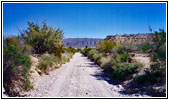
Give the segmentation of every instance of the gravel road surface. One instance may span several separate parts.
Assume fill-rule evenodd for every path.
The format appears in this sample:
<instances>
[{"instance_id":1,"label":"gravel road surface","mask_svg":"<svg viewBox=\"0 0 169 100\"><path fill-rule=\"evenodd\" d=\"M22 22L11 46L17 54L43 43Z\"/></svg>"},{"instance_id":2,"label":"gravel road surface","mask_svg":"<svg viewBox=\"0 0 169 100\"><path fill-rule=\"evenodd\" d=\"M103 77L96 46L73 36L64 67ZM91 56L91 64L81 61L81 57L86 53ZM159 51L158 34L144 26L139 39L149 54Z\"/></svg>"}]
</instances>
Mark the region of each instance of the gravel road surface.
<instances>
[{"instance_id":1,"label":"gravel road surface","mask_svg":"<svg viewBox=\"0 0 169 100\"><path fill-rule=\"evenodd\" d=\"M126 95L119 92L123 90L123 88L121 85L117 85L113 83L115 82L109 80L103 72L101 68L92 62L86 57L85 57L80 53L76 53L70 61L62 66L62 67L51 72L50 73L49 75L45 75L37 79L37 83L34 87L34 90L31 91L26 94L29 97L129 97L129 95ZM139 96L144 96L142 95L136 95ZM131 96L136 96L134 95L130 95Z\"/></svg>"}]
</instances>

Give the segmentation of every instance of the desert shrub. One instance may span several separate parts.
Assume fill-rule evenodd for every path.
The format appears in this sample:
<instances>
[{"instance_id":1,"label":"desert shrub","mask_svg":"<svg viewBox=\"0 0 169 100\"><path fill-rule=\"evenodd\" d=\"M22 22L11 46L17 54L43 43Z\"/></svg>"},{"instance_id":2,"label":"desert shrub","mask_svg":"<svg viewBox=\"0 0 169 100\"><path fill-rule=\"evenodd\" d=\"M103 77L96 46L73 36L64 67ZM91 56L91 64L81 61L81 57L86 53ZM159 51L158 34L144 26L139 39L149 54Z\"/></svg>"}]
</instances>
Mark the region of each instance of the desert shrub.
<instances>
[{"instance_id":1,"label":"desert shrub","mask_svg":"<svg viewBox=\"0 0 169 100\"><path fill-rule=\"evenodd\" d=\"M27 91L33 88L30 82L29 78L29 74L31 63L31 61L28 55L27 55L20 51L22 47L18 46L19 44L15 42L17 41L12 42L12 41L16 39L11 38L11 41L8 37L8 41L4 40L5 42L3 46L3 78L4 87L8 94L12 96L20 95L20 92L25 91ZM10 40L11 42L9 42Z\"/></svg>"},{"instance_id":2,"label":"desert shrub","mask_svg":"<svg viewBox=\"0 0 169 100\"><path fill-rule=\"evenodd\" d=\"M63 56L62 59L63 64L64 63L68 61L70 61L70 60L77 51L76 49L71 47L70 45L68 48L64 48L64 52L62 56ZM64 56L65 56L65 57L64 58ZM65 60L64 61L64 59L65 59Z\"/></svg>"},{"instance_id":3,"label":"desert shrub","mask_svg":"<svg viewBox=\"0 0 169 100\"><path fill-rule=\"evenodd\" d=\"M104 70L106 72L111 76L113 72L114 71L113 66L117 65L117 62L113 59L109 60L108 62L104 63L103 63L102 67Z\"/></svg>"},{"instance_id":4,"label":"desert shrub","mask_svg":"<svg viewBox=\"0 0 169 100\"><path fill-rule=\"evenodd\" d=\"M81 49L79 48L75 51L80 52L81 52Z\"/></svg>"},{"instance_id":5,"label":"desert shrub","mask_svg":"<svg viewBox=\"0 0 169 100\"><path fill-rule=\"evenodd\" d=\"M118 43L120 44L116 45L115 50L116 53L121 54L125 52L126 52L126 48L122 43Z\"/></svg>"},{"instance_id":6,"label":"desert shrub","mask_svg":"<svg viewBox=\"0 0 169 100\"><path fill-rule=\"evenodd\" d=\"M22 47L20 49L22 53L28 55L32 54L33 49L32 48L32 47L26 44L23 45L19 47Z\"/></svg>"},{"instance_id":7,"label":"desert shrub","mask_svg":"<svg viewBox=\"0 0 169 100\"><path fill-rule=\"evenodd\" d=\"M106 40L99 42L97 46L96 47L97 50L101 53L111 53L112 49L116 46L116 42L114 42L110 40Z\"/></svg>"},{"instance_id":8,"label":"desert shrub","mask_svg":"<svg viewBox=\"0 0 169 100\"><path fill-rule=\"evenodd\" d=\"M96 57L97 53L96 50L93 49L89 51L88 56L90 59L94 61Z\"/></svg>"},{"instance_id":9,"label":"desert shrub","mask_svg":"<svg viewBox=\"0 0 169 100\"><path fill-rule=\"evenodd\" d=\"M64 47L63 42L59 41L61 42L56 43L52 48L51 53L55 55L53 56L57 56L58 60L58 63L61 64L62 64L62 54L65 52L63 47L63 45Z\"/></svg>"},{"instance_id":10,"label":"desert shrub","mask_svg":"<svg viewBox=\"0 0 169 100\"><path fill-rule=\"evenodd\" d=\"M43 22L43 24L41 28L39 25L32 22L28 22L28 26L29 26L27 30L25 30L22 32L21 33L22 38L25 42L31 46L32 46L34 53L41 54L43 53L52 51L53 47L57 46L58 42L60 42L60 41L63 37L63 31L58 28L59 29L55 29L52 27L47 26L46 22Z\"/></svg>"},{"instance_id":11,"label":"desert shrub","mask_svg":"<svg viewBox=\"0 0 169 100\"><path fill-rule=\"evenodd\" d=\"M164 84L165 84L166 76L166 32L163 31L165 30L160 30L159 32L155 32L153 40L153 44L144 47L144 46L143 44L143 48L147 48L145 49L146 51L148 47L149 53L151 54L151 59L150 72L151 73L147 74L140 75L135 78L136 82L138 82L140 84L148 84L146 83L155 84L161 82ZM149 51L149 47L151 47L150 49Z\"/></svg>"},{"instance_id":12,"label":"desert shrub","mask_svg":"<svg viewBox=\"0 0 169 100\"><path fill-rule=\"evenodd\" d=\"M127 51L131 51L139 49L138 48L136 44L137 43L132 42L134 41L128 41L130 42L126 41L124 44L126 48Z\"/></svg>"},{"instance_id":13,"label":"desert shrub","mask_svg":"<svg viewBox=\"0 0 169 100\"><path fill-rule=\"evenodd\" d=\"M161 73L152 73L150 74L136 75L134 78L135 81L139 84L149 84L153 85L158 83L161 82L162 82ZM163 77L164 77L164 76L163 75Z\"/></svg>"},{"instance_id":14,"label":"desert shrub","mask_svg":"<svg viewBox=\"0 0 169 100\"><path fill-rule=\"evenodd\" d=\"M153 49L153 45L149 43L142 43L144 44L139 44L138 47L138 49L144 53L148 53L149 52Z\"/></svg>"},{"instance_id":15,"label":"desert shrub","mask_svg":"<svg viewBox=\"0 0 169 100\"><path fill-rule=\"evenodd\" d=\"M74 54L69 52L65 52L65 54L64 52L62 56L65 56L68 60L68 61L72 58Z\"/></svg>"},{"instance_id":16,"label":"desert shrub","mask_svg":"<svg viewBox=\"0 0 169 100\"><path fill-rule=\"evenodd\" d=\"M113 72L113 78L120 80L123 80L127 78L137 71L138 68L144 66L142 64L138 63L119 63L117 66L113 67L114 71Z\"/></svg>"},{"instance_id":17,"label":"desert shrub","mask_svg":"<svg viewBox=\"0 0 169 100\"><path fill-rule=\"evenodd\" d=\"M115 56L114 56L116 61L119 63L124 62L130 62L131 60L132 54L131 54L127 52L123 52L123 54L118 54L120 53L115 54Z\"/></svg>"},{"instance_id":18,"label":"desert shrub","mask_svg":"<svg viewBox=\"0 0 169 100\"><path fill-rule=\"evenodd\" d=\"M4 37L4 38L3 42L5 46L17 46L21 45L21 40L19 36L11 36L9 37Z\"/></svg>"},{"instance_id":19,"label":"desert shrub","mask_svg":"<svg viewBox=\"0 0 169 100\"><path fill-rule=\"evenodd\" d=\"M73 53L73 54L77 52L75 48L72 48L70 45L67 49L66 47L66 51Z\"/></svg>"},{"instance_id":20,"label":"desert shrub","mask_svg":"<svg viewBox=\"0 0 169 100\"><path fill-rule=\"evenodd\" d=\"M100 53L96 55L95 60L97 64L101 64L101 61L100 61L103 56L104 58L104 54Z\"/></svg>"},{"instance_id":21,"label":"desert shrub","mask_svg":"<svg viewBox=\"0 0 169 100\"><path fill-rule=\"evenodd\" d=\"M152 53L151 61L152 60L153 61L159 60L158 59L162 61L165 61L166 59L166 43L165 43L159 47L158 50L157 52L157 50Z\"/></svg>"},{"instance_id":22,"label":"desert shrub","mask_svg":"<svg viewBox=\"0 0 169 100\"><path fill-rule=\"evenodd\" d=\"M156 45L156 49L160 48L165 42L166 44L166 33L163 29L159 29L159 32L155 32L155 39L154 37L153 41L155 44L153 45Z\"/></svg>"},{"instance_id":23,"label":"desert shrub","mask_svg":"<svg viewBox=\"0 0 169 100\"><path fill-rule=\"evenodd\" d=\"M115 50L116 53L113 55L112 56L109 60L106 60L102 61L102 67L104 70L104 71L108 73L111 78L119 80L124 80L128 78L129 76L133 76L131 75L136 72L138 68L143 66L142 64L136 63L131 63L131 60L132 54L128 53L130 52L124 51L126 50L124 46L122 44L121 46L117 46L117 48Z\"/></svg>"},{"instance_id":24,"label":"desert shrub","mask_svg":"<svg viewBox=\"0 0 169 100\"><path fill-rule=\"evenodd\" d=\"M111 62L112 58L112 56L105 56L101 58L100 61L101 65L100 66L104 69L106 66L107 68L107 63Z\"/></svg>"},{"instance_id":25,"label":"desert shrub","mask_svg":"<svg viewBox=\"0 0 169 100\"><path fill-rule=\"evenodd\" d=\"M85 48L80 52L83 53L86 57L91 49L92 50L90 47L89 49L86 45L86 48Z\"/></svg>"},{"instance_id":26,"label":"desert shrub","mask_svg":"<svg viewBox=\"0 0 169 100\"><path fill-rule=\"evenodd\" d=\"M14 46L18 46L16 47L20 49L17 49L20 51L18 52L28 55L32 53L32 47L26 44L25 43L21 38L22 37L16 36L11 36L9 37L4 37L3 44L4 42L4 48L5 46L7 47Z\"/></svg>"},{"instance_id":27,"label":"desert shrub","mask_svg":"<svg viewBox=\"0 0 169 100\"><path fill-rule=\"evenodd\" d=\"M159 32L155 32L154 45L155 46L153 50L152 51L152 55L151 59L152 63L150 66L151 70L151 74L156 74L158 76L162 76L159 78L164 81L165 81L166 69L166 32L163 31L165 30L160 30ZM158 80L159 77L157 77Z\"/></svg>"},{"instance_id":28,"label":"desert shrub","mask_svg":"<svg viewBox=\"0 0 169 100\"><path fill-rule=\"evenodd\" d=\"M119 43L114 49L114 53L113 57L116 61L117 62L119 63L124 62L130 62L131 60L131 58L133 55L127 51L126 47L121 43Z\"/></svg>"},{"instance_id":29,"label":"desert shrub","mask_svg":"<svg viewBox=\"0 0 169 100\"><path fill-rule=\"evenodd\" d=\"M55 65L58 64L58 58L56 56L52 55L42 55L37 67L41 70L42 73L41 74L43 73L48 74L50 70L52 70L55 66L54 67L54 63Z\"/></svg>"},{"instance_id":30,"label":"desert shrub","mask_svg":"<svg viewBox=\"0 0 169 100\"><path fill-rule=\"evenodd\" d=\"M65 57L67 56L62 56L62 64L66 63L69 59L70 58Z\"/></svg>"}]
</instances>

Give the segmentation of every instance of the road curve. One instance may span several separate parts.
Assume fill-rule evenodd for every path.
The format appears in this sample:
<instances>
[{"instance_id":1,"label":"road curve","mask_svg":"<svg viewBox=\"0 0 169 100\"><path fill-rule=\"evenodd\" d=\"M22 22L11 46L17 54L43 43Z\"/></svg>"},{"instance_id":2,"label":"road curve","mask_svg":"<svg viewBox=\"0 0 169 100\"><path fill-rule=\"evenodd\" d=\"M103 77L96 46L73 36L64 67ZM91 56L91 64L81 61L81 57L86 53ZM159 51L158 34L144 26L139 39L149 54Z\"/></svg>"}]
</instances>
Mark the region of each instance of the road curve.
<instances>
[{"instance_id":1,"label":"road curve","mask_svg":"<svg viewBox=\"0 0 169 100\"><path fill-rule=\"evenodd\" d=\"M80 53L76 53L70 61L62 66L62 67L53 71L48 75L43 76L37 80L37 84L34 86L34 90L31 91L27 93L27 96L30 97L127 97L130 95L126 95L119 92L124 89L123 88L121 85L114 85L112 81L109 80L103 72L101 68L92 62L86 57L85 57Z\"/></svg>"}]
</instances>

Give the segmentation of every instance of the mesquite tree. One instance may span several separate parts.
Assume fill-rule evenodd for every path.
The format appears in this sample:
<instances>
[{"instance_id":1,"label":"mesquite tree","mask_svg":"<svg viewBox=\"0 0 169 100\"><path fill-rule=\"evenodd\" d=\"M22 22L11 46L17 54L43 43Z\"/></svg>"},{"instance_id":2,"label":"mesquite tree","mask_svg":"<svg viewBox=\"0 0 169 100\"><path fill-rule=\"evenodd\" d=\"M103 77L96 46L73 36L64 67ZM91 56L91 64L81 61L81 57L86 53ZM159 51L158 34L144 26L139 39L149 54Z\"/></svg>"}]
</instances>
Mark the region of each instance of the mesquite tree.
<instances>
[{"instance_id":1,"label":"mesquite tree","mask_svg":"<svg viewBox=\"0 0 169 100\"><path fill-rule=\"evenodd\" d=\"M43 22L43 24L41 28L39 25L32 22L28 22L28 26L29 26L27 30L23 30L25 31L21 32L21 35L24 41L33 47L33 49L34 53L39 54L41 54L46 52L50 52L54 51L52 50L54 46L58 46L58 43L59 45L61 40L63 37L63 33L64 35L63 31L58 28L59 29L55 29L51 26L47 26L46 22Z\"/></svg>"}]
</instances>

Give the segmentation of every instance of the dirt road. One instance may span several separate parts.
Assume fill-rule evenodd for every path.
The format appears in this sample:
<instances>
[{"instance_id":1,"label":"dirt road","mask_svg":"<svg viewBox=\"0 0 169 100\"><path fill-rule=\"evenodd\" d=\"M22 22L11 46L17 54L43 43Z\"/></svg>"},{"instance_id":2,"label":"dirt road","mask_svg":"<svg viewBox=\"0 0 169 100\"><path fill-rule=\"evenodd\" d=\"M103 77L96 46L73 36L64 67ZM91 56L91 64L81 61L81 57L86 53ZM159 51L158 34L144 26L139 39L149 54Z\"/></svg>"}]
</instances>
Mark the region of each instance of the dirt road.
<instances>
[{"instance_id":1,"label":"dirt road","mask_svg":"<svg viewBox=\"0 0 169 100\"><path fill-rule=\"evenodd\" d=\"M119 92L123 90L123 87L120 85L115 85L114 82L110 81L102 71L102 69L81 54L80 53L76 53L70 61L62 66L62 67L53 71L48 75L43 76L37 80L37 83L39 83L35 85L34 90L27 93L27 96L34 97L125 97L129 95L126 95Z\"/></svg>"}]
</instances>

